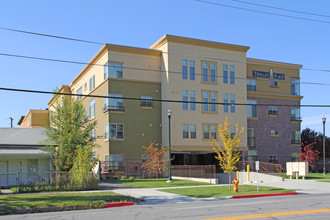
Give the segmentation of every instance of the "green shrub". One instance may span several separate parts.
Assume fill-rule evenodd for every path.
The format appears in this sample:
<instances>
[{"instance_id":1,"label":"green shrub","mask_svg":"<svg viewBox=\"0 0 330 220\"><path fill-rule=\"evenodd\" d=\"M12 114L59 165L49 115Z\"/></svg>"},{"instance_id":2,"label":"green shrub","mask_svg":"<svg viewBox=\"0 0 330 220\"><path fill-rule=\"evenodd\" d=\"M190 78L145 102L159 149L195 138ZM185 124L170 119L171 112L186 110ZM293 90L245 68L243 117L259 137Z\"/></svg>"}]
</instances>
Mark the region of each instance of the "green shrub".
<instances>
[{"instance_id":1,"label":"green shrub","mask_svg":"<svg viewBox=\"0 0 330 220\"><path fill-rule=\"evenodd\" d=\"M127 177L125 176L121 176L121 180L127 179Z\"/></svg>"},{"instance_id":2,"label":"green shrub","mask_svg":"<svg viewBox=\"0 0 330 220\"><path fill-rule=\"evenodd\" d=\"M132 176L128 178L130 179L128 180L132 180L136 179Z\"/></svg>"},{"instance_id":3,"label":"green shrub","mask_svg":"<svg viewBox=\"0 0 330 220\"><path fill-rule=\"evenodd\" d=\"M138 175L135 179L137 180L141 179Z\"/></svg>"}]
</instances>

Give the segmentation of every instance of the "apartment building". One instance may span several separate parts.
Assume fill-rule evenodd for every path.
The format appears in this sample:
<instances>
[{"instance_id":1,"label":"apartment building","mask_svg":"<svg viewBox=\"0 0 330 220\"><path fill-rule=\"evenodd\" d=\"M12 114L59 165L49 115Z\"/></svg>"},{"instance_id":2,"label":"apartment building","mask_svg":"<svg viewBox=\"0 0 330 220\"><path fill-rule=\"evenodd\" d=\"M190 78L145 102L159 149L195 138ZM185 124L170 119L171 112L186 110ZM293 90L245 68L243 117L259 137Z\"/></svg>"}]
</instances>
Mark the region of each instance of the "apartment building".
<instances>
[{"instance_id":1,"label":"apartment building","mask_svg":"<svg viewBox=\"0 0 330 220\"><path fill-rule=\"evenodd\" d=\"M49 112L48 109L44 110L35 110L31 109L27 114L26 116L21 116L17 124L18 124L20 128L44 128L47 124L49 116Z\"/></svg>"},{"instance_id":2,"label":"apartment building","mask_svg":"<svg viewBox=\"0 0 330 220\"><path fill-rule=\"evenodd\" d=\"M175 36L165 35L149 48L142 48L105 44L85 68L75 77L69 86L63 86L60 90L76 94L107 95L115 98L78 97L83 102L90 120L98 120L97 128L91 134L96 141L95 153L101 161L105 161L118 170L123 169L125 163L136 164L143 158L142 146L146 146L151 142L155 141L165 146L169 146L169 120L167 114L169 108L172 112L171 123L171 144L174 157L173 164L217 164L209 140L213 137L218 138L217 125L222 123L228 117L232 132L235 132L235 124L245 128L242 138L242 143L239 149L242 153L242 160L256 159L267 162L281 162L290 161L300 149L295 145L299 142L300 122L299 104L302 97L299 94L299 65L252 59L245 57L249 47ZM155 101L157 100L176 100L180 102ZM55 100L54 97L49 103L50 109ZM198 104L193 101L209 103Z\"/></svg>"}]
</instances>

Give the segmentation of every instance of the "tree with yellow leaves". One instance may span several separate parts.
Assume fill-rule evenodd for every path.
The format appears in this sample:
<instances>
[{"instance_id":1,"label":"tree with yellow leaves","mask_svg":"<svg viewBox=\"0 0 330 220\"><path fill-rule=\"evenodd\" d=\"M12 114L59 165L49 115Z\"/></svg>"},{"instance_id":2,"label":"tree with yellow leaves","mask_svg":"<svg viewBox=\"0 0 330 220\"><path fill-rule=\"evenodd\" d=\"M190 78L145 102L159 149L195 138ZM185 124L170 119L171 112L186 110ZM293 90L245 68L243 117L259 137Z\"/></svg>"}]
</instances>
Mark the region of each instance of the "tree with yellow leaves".
<instances>
[{"instance_id":1,"label":"tree with yellow leaves","mask_svg":"<svg viewBox=\"0 0 330 220\"><path fill-rule=\"evenodd\" d=\"M217 155L215 157L219 162L220 167L224 170L224 172L229 174L229 190L231 190L231 173L237 170L237 169L236 165L240 158L240 152L236 150L240 146L241 142L241 136L244 130L243 126L240 131L237 123L235 133L232 137L231 133L227 116L226 118L223 125L218 125L218 132L220 137L222 141L222 144L218 143L220 142L212 137L211 141L212 147L212 148Z\"/></svg>"}]
</instances>

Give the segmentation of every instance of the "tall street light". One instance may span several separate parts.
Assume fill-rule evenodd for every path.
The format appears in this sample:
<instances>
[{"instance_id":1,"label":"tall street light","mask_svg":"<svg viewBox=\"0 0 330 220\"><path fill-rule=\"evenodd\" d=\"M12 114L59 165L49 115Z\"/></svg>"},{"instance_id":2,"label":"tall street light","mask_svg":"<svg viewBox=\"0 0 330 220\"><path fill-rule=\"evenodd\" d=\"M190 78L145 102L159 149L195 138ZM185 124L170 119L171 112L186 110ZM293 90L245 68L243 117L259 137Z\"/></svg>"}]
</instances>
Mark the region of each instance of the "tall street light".
<instances>
[{"instance_id":1,"label":"tall street light","mask_svg":"<svg viewBox=\"0 0 330 220\"><path fill-rule=\"evenodd\" d=\"M323 175L326 175L327 174L326 171L325 154L325 128L326 118L324 117L322 118L323 126Z\"/></svg>"},{"instance_id":2,"label":"tall street light","mask_svg":"<svg viewBox=\"0 0 330 220\"><path fill-rule=\"evenodd\" d=\"M168 167L169 172L169 176L167 182L173 182L171 174L171 120L172 112L169 108L167 114L168 115L169 123L169 156L168 154L169 159L168 163L169 169Z\"/></svg>"}]
</instances>

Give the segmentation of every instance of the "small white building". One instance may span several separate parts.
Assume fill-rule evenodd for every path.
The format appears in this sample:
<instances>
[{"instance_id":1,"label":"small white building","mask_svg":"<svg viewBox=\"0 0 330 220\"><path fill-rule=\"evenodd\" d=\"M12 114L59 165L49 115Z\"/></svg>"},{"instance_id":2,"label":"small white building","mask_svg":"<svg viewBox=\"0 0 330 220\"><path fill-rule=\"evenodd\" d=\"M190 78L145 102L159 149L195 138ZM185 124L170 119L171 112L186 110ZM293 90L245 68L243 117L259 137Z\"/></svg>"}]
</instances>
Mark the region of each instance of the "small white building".
<instances>
[{"instance_id":1,"label":"small white building","mask_svg":"<svg viewBox=\"0 0 330 220\"><path fill-rule=\"evenodd\" d=\"M51 159L51 154L46 149L42 149L45 145L45 141L47 138L44 128L0 128L0 187L4 187L13 186L35 180L37 178L48 178L53 170Z\"/></svg>"}]
</instances>

